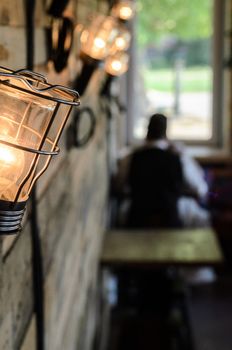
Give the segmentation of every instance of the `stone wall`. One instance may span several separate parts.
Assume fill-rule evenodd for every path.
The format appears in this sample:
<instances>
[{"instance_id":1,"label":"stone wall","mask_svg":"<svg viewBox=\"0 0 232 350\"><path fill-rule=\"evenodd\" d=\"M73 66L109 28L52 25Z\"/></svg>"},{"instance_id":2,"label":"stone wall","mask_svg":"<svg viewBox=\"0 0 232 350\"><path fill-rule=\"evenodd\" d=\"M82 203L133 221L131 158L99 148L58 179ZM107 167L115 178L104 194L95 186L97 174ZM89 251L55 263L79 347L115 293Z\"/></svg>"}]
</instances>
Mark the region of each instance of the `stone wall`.
<instances>
[{"instance_id":1,"label":"stone wall","mask_svg":"<svg viewBox=\"0 0 232 350\"><path fill-rule=\"evenodd\" d=\"M94 336L96 297L96 283L99 255L106 219L106 204L108 184L107 135L107 116L98 98L99 84L104 78L104 74L98 70L94 75L86 93L81 99L81 106L91 106L97 118L97 123L94 136L87 146L81 149L73 148L67 151L66 146L67 128L60 141L61 154L52 161L47 171L37 183L37 205L42 245L44 271L46 350L89 350ZM28 205L22 232L16 237L1 237L0 280L0 350L35 350L35 318L33 312L32 259L30 219L30 205ZM0 65L14 69L25 68L26 62L25 16L23 0L2 0L0 6ZM50 82L69 85L79 68L78 55L78 40L74 43L68 66L59 75L55 72L51 63L47 64L45 44L45 29L49 22L44 1L37 1L35 21L35 70L45 74ZM88 16L94 11L107 12L109 6L103 1L71 0L65 10L66 15L70 16L76 25L88 22Z\"/></svg>"}]
</instances>

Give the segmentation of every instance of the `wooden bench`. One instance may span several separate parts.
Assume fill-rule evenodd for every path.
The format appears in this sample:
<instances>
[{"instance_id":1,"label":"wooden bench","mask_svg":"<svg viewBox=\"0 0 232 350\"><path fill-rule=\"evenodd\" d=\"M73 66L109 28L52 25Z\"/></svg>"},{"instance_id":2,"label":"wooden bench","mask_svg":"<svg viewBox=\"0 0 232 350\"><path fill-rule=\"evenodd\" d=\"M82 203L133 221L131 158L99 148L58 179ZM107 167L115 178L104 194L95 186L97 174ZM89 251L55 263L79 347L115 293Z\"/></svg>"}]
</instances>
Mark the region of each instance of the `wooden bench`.
<instances>
[{"instance_id":1,"label":"wooden bench","mask_svg":"<svg viewBox=\"0 0 232 350\"><path fill-rule=\"evenodd\" d=\"M213 228L202 228L200 229L177 229L133 230L111 230L106 233L101 258L101 263L103 266L116 267L120 265L126 266L133 265L145 266L147 265L155 267L175 265L182 266L202 266L211 265L215 266L223 263L223 255Z\"/></svg>"}]
</instances>

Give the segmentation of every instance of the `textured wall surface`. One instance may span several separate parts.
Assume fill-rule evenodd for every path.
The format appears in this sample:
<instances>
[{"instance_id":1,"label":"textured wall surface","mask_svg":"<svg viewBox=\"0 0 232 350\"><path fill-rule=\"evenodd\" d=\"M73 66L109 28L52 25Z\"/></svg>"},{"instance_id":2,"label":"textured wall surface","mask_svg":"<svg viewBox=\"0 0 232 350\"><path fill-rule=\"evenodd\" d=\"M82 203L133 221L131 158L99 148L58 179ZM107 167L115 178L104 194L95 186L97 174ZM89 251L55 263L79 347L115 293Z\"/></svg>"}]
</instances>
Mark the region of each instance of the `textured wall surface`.
<instances>
[{"instance_id":1,"label":"textured wall surface","mask_svg":"<svg viewBox=\"0 0 232 350\"><path fill-rule=\"evenodd\" d=\"M99 254L105 225L107 191L108 187L107 166L107 119L97 97L99 83L104 77L101 72L96 72L85 96L81 98L82 107L86 105L91 106L97 118L96 130L93 138L88 145L81 149L74 148L68 151L65 146L67 134L65 130L60 141L61 154L52 161L48 170L39 181L37 189L38 205L37 205L41 235L44 270L45 311L46 325L46 350L59 350L90 349L95 326L96 284ZM0 350L35 350L35 319L33 315L33 305L30 226L30 204L28 206L22 232L16 237L1 237L0 278ZM23 0L3 0L0 5L0 65L15 69L24 68L26 63L26 49L24 4ZM45 29L49 21L43 1L37 1L35 21L35 70L45 74L51 82L67 85L75 77L77 66L78 45L75 41L67 68L57 75L51 64L46 64ZM72 0L65 11L73 20L75 24L84 24L93 11L107 12L107 5L103 1L79 2Z\"/></svg>"}]
</instances>

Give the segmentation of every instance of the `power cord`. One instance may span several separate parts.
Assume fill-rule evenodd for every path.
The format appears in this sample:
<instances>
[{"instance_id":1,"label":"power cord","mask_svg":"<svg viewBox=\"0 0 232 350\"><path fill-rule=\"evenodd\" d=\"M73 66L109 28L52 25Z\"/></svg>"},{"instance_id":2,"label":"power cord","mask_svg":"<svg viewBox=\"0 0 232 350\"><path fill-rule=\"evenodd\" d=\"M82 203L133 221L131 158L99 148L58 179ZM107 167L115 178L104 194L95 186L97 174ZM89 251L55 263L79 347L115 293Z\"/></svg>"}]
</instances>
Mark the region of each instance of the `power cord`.
<instances>
[{"instance_id":1,"label":"power cord","mask_svg":"<svg viewBox=\"0 0 232 350\"><path fill-rule=\"evenodd\" d=\"M32 191L30 200L31 202L31 213L30 218L31 234L32 256L33 287L34 301L34 310L36 318L36 350L44 350L45 346L44 335L44 301L43 278L43 268L41 246L40 235L39 231L38 218L36 198L36 186L34 186ZM26 36L26 68L33 71L34 61L34 19L36 0L25 0Z\"/></svg>"}]
</instances>

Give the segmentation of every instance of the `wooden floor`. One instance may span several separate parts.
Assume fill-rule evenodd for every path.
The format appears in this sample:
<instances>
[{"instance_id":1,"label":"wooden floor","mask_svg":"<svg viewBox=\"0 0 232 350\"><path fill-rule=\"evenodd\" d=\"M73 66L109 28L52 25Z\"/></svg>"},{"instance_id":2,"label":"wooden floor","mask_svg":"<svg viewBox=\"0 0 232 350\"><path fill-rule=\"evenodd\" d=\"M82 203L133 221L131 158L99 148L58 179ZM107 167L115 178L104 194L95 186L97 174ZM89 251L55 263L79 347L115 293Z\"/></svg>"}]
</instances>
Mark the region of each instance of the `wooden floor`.
<instances>
[{"instance_id":1,"label":"wooden floor","mask_svg":"<svg viewBox=\"0 0 232 350\"><path fill-rule=\"evenodd\" d=\"M191 292L190 314L191 318L191 322L195 344L195 350L232 350L232 277L231 273L220 277L217 283L210 285L192 287Z\"/></svg>"},{"instance_id":2,"label":"wooden floor","mask_svg":"<svg viewBox=\"0 0 232 350\"><path fill-rule=\"evenodd\" d=\"M111 328L110 337L107 350L124 350L128 349L139 350L148 350L152 349L161 350L192 350L192 336L190 326L185 295L185 291L178 286L172 278L171 282L162 271L157 272L141 270L141 274L136 271L135 275L130 275L124 274L118 278L128 282L119 295L118 304L111 314Z\"/></svg>"},{"instance_id":3,"label":"wooden floor","mask_svg":"<svg viewBox=\"0 0 232 350\"><path fill-rule=\"evenodd\" d=\"M192 349L197 350L232 350L232 280L231 276L223 276L215 283L206 285L190 286L188 293L187 304L191 331L190 338L192 344L188 343L190 337L184 334L187 330L182 326L177 310L173 320L169 319L168 321L158 312L146 310L142 312L130 307L116 308L111 315L111 320L110 335L107 350L125 350L129 349L138 350L188 350Z\"/></svg>"}]
</instances>

